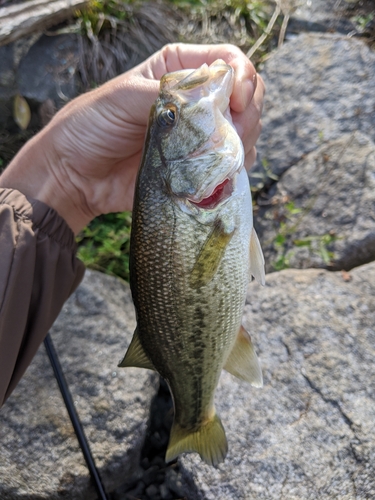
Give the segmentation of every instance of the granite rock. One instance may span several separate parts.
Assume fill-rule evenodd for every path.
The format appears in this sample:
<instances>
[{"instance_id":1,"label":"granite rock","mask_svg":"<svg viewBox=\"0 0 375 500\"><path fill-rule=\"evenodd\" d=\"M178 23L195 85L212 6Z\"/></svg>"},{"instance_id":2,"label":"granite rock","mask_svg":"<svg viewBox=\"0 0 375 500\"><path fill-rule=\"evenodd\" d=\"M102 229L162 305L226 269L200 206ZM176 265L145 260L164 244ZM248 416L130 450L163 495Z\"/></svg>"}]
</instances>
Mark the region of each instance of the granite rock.
<instances>
[{"instance_id":1,"label":"granite rock","mask_svg":"<svg viewBox=\"0 0 375 500\"><path fill-rule=\"evenodd\" d=\"M134 368L120 369L116 367L130 341L135 324L135 318L129 288L119 280L94 271L87 271L83 282L65 305L51 332L52 338L100 473L107 491L111 491L127 480L132 474L136 474L149 416L150 401L155 392L157 380L149 371ZM2 500L48 499L91 500L96 498L82 454L80 450L43 346L39 351L23 378L0 412L0 496Z\"/></svg>"},{"instance_id":2,"label":"granite rock","mask_svg":"<svg viewBox=\"0 0 375 500\"><path fill-rule=\"evenodd\" d=\"M217 408L227 432L229 451L226 461L216 468L208 467L194 454L186 455L180 460L184 481L190 492L190 497L198 500L305 499L366 499L375 497L375 378L373 364L375 353L374 315L375 311L375 262L352 270L349 277L323 270L287 270L269 275L265 288L253 283L249 286L244 323L252 335L263 366L264 388L256 389L223 372L216 397Z\"/></svg>"},{"instance_id":3,"label":"granite rock","mask_svg":"<svg viewBox=\"0 0 375 500\"><path fill-rule=\"evenodd\" d=\"M286 43L269 58L261 71L267 89L263 114L263 130L257 145L259 156L257 164L250 177L254 187L260 183L259 175L267 178L264 170L265 164L270 172L279 176L310 152L320 147L322 143L337 139L344 134L359 130L375 141L375 94L372 89L375 88L375 54L361 41L335 34L302 34Z\"/></svg>"},{"instance_id":4,"label":"granite rock","mask_svg":"<svg viewBox=\"0 0 375 500\"><path fill-rule=\"evenodd\" d=\"M348 17L345 11L350 6L350 0L289 0L289 2L297 6L296 10L292 14L288 24L288 32L292 33L304 31L317 32L335 32L345 34L356 32L355 27L352 22Z\"/></svg>"},{"instance_id":5,"label":"granite rock","mask_svg":"<svg viewBox=\"0 0 375 500\"><path fill-rule=\"evenodd\" d=\"M16 85L15 87L16 75L13 60L13 45L0 47L0 130L6 127L9 127L12 122L12 116L13 112L12 107L12 102L13 98L16 94Z\"/></svg>"},{"instance_id":6,"label":"granite rock","mask_svg":"<svg viewBox=\"0 0 375 500\"><path fill-rule=\"evenodd\" d=\"M27 128L35 132L47 123L45 109L46 105L53 109L52 114L70 100L78 95L81 90L81 83L78 73L78 67L79 61L77 36L73 35L41 36L37 35L0 47L0 134L18 134L20 130L14 118L14 99L16 95L20 95L26 99L31 111L31 120Z\"/></svg>"},{"instance_id":7,"label":"granite rock","mask_svg":"<svg viewBox=\"0 0 375 500\"><path fill-rule=\"evenodd\" d=\"M37 41L20 61L17 73L17 84L19 93L27 99L36 103L41 104L48 99L53 100L58 108L59 108L68 101L77 96L80 90L80 80L78 76L78 65L79 61L77 37L70 35L61 35L51 36L43 35Z\"/></svg>"},{"instance_id":8,"label":"granite rock","mask_svg":"<svg viewBox=\"0 0 375 500\"><path fill-rule=\"evenodd\" d=\"M375 260L375 143L367 136L359 132L354 132L323 145L290 168L272 188L267 201L258 201L264 205L258 210L255 225L262 242L268 272L284 266L299 268L322 267L347 270Z\"/></svg>"}]
</instances>

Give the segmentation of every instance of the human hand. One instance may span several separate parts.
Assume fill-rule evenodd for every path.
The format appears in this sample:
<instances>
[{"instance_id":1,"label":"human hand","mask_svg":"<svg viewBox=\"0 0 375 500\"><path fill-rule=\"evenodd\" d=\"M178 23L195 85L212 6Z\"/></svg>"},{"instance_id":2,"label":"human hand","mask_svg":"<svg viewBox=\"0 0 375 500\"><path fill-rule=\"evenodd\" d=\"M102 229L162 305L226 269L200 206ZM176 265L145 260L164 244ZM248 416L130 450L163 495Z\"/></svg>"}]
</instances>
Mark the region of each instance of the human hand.
<instances>
[{"instance_id":1,"label":"human hand","mask_svg":"<svg viewBox=\"0 0 375 500\"><path fill-rule=\"evenodd\" d=\"M57 210L76 233L96 216L104 213L131 210L137 172L140 162L150 108L158 95L160 79L165 73L189 68L194 69L205 63L210 64L220 57L235 69L235 82L230 104L233 121L244 144L246 157L245 166L249 169L255 159L255 145L261 130L260 118L265 85L251 63L239 49L231 45L196 45L172 44L166 46L141 64L100 87L77 98L65 106L46 127L22 149L0 178L0 186L18 189L28 196L41 200Z\"/></svg>"}]
</instances>

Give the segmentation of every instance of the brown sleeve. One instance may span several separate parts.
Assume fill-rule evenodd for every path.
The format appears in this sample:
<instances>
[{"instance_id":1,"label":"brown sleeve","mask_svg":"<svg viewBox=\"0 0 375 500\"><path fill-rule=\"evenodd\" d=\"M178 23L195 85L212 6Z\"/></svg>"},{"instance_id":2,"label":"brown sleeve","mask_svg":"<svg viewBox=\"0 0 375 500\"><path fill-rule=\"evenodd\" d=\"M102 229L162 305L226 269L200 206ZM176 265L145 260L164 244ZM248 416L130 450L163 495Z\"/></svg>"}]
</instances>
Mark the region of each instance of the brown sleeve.
<instances>
[{"instance_id":1,"label":"brown sleeve","mask_svg":"<svg viewBox=\"0 0 375 500\"><path fill-rule=\"evenodd\" d=\"M9 189L0 189L0 407L21 378L66 300L79 284L84 274L84 265L75 257L76 249L74 234L64 220L52 209L40 201L28 199L18 191Z\"/></svg>"}]
</instances>

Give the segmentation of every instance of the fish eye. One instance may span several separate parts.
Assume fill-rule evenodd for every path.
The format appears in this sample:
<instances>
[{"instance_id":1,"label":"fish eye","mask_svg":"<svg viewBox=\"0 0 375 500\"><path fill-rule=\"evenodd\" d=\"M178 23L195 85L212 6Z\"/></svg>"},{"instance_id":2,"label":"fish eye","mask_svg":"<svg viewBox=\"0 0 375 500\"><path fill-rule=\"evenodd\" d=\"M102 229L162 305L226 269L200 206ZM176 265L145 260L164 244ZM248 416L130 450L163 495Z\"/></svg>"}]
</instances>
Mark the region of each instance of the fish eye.
<instances>
[{"instance_id":1,"label":"fish eye","mask_svg":"<svg viewBox=\"0 0 375 500\"><path fill-rule=\"evenodd\" d=\"M158 123L163 127L168 127L172 126L175 122L176 118L176 113L174 109L172 108L166 108L161 111L158 116Z\"/></svg>"}]
</instances>

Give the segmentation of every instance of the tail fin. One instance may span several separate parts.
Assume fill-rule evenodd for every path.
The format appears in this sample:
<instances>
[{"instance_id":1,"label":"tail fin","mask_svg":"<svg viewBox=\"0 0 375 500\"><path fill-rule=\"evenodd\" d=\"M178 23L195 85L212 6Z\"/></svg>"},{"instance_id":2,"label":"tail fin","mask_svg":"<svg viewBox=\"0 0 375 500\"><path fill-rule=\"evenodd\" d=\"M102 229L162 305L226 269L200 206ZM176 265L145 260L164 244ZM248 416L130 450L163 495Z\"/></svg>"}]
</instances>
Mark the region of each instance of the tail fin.
<instances>
[{"instance_id":1,"label":"tail fin","mask_svg":"<svg viewBox=\"0 0 375 500\"><path fill-rule=\"evenodd\" d=\"M173 460L181 453L186 452L196 452L200 454L201 459L209 465L215 466L224 460L228 450L227 440L225 435L225 431L219 417L215 414L213 418L208 421L196 430L193 431L185 429L175 422L172 427L169 444L166 455L166 462Z\"/></svg>"}]
</instances>

